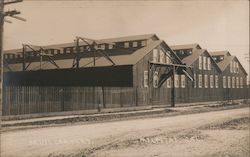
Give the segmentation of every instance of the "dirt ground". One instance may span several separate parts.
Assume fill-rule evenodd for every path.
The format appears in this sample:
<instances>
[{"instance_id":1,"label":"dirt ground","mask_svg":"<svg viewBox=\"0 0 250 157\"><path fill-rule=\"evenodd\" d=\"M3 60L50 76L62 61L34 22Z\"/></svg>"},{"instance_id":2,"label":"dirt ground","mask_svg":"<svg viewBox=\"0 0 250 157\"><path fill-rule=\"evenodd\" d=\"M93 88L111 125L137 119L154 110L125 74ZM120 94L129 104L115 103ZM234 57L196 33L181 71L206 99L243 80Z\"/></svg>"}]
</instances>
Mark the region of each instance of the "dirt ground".
<instances>
[{"instance_id":1,"label":"dirt ground","mask_svg":"<svg viewBox=\"0 0 250 157\"><path fill-rule=\"evenodd\" d=\"M204 157L224 156L249 157L250 138L249 133L249 108L235 109L192 114L186 115L181 115L169 117L158 117L100 123L88 124L81 124L62 126L41 128L6 132L2 133L1 138L1 152L2 157L56 157L121 157L169 157L191 157L195 156Z\"/></svg>"}]
</instances>

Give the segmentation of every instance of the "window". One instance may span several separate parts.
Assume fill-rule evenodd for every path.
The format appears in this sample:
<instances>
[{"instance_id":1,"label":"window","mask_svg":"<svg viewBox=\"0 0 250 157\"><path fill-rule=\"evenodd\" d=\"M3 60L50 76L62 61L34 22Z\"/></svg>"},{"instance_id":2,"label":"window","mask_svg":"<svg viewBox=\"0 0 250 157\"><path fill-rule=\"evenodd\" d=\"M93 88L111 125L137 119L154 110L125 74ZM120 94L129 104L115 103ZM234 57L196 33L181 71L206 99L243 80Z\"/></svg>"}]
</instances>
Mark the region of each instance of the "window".
<instances>
[{"instance_id":1,"label":"window","mask_svg":"<svg viewBox=\"0 0 250 157\"><path fill-rule=\"evenodd\" d=\"M124 44L124 48L129 48L129 42L125 42Z\"/></svg>"},{"instance_id":2,"label":"window","mask_svg":"<svg viewBox=\"0 0 250 157\"><path fill-rule=\"evenodd\" d=\"M111 44L109 44L108 47L109 49L113 49L113 45Z\"/></svg>"},{"instance_id":3,"label":"window","mask_svg":"<svg viewBox=\"0 0 250 157\"><path fill-rule=\"evenodd\" d=\"M153 86L154 88L158 88L158 80L159 82L158 76L158 72L156 71L154 72L153 81Z\"/></svg>"},{"instance_id":4,"label":"window","mask_svg":"<svg viewBox=\"0 0 250 157\"><path fill-rule=\"evenodd\" d=\"M240 63L236 62L236 73L239 73L239 64Z\"/></svg>"},{"instance_id":5,"label":"window","mask_svg":"<svg viewBox=\"0 0 250 157\"><path fill-rule=\"evenodd\" d=\"M168 78L167 81L167 88L171 88L171 78Z\"/></svg>"},{"instance_id":6,"label":"window","mask_svg":"<svg viewBox=\"0 0 250 157\"><path fill-rule=\"evenodd\" d=\"M178 88L179 88L179 75L175 74L175 87Z\"/></svg>"},{"instance_id":7,"label":"window","mask_svg":"<svg viewBox=\"0 0 250 157\"><path fill-rule=\"evenodd\" d=\"M231 61L230 64L230 72L233 73L233 61Z\"/></svg>"},{"instance_id":8,"label":"window","mask_svg":"<svg viewBox=\"0 0 250 157\"><path fill-rule=\"evenodd\" d=\"M153 49L153 62L158 62L158 49Z\"/></svg>"},{"instance_id":9,"label":"window","mask_svg":"<svg viewBox=\"0 0 250 157\"><path fill-rule=\"evenodd\" d=\"M186 84L185 75L181 75L181 87L184 88L185 88L185 82Z\"/></svg>"},{"instance_id":10,"label":"window","mask_svg":"<svg viewBox=\"0 0 250 157\"><path fill-rule=\"evenodd\" d=\"M236 77L236 88L239 88L239 77Z\"/></svg>"},{"instance_id":11,"label":"window","mask_svg":"<svg viewBox=\"0 0 250 157\"><path fill-rule=\"evenodd\" d=\"M84 46L80 46L79 48L80 52L84 52Z\"/></svg>"},{"instance_id":12,"label":"window","mask_svg":"<svg viewBox=\"0 0 250 157\"><path fill-rule=\"evenodd\" d=\"M138 46L138 42L134 41L133 43L133 47L137 47Z\"/></svg>"},{"instance_id":13,"label":"window","mask_svg":"<svg viewBox=\"0 0 250 157\"><path fill-rule=\"evenodd\" d=\"M89 47L88 45L85 47L87 51L91 51L90 45Z\"/></svg>"},{"instance_id":14,"label":"window","mask_svg":"<svg viewBox=\"0 0 250 157\"><path fill-rule=\"evenodd\" d=\"M243 88L243 79L244 78L240 77L240 88Z\"/></svg>"},{"instance_id":15,"label":"window","mask_svg":"<svg viewBox=\"0 0 250 157\"><path fill-rule=\"evenodd\" d=\"M214 86L214 79L213 75L210 75L210 88L213 88Z\"/></svg>"},{"instance_id":16,"label":"window","mask_svg":"<svg viewBox=\"0 0 250 157\"><path fill-rule=\"evenodd\" d=\"M226 76L223 76L223 88L226 88Z\"/></svg>"},{"instance_id":17,"label":"window","mask_svg":"<svg viewBox=\"0 0 250 157\"><path fill-rule=\"evenodd\" d=\"M206 56L203 56L203 69L206 70L207 69L206 66L207 66L206 63L207 59Z\"/></svg>"},{"instance_id":18,"label":"window","mask_svg":"<svg viewBox=\"0 0 250 157\"><path fill-rule=\"evenodd\" d=\"M105 49L105 45L103 44L99 45L98 45L97 49L101 49L104 50Z\"/></svg>"},{"instance_id":19,"label":"window","mask_svg":"<svg viewBox=\"0 0 250 157\"><path fill-rule=\"evenodd\" d=\"M65 53L71 53L71 48L65 48L64 52L65 50Z\"/></svg>"},{"instance_id":20,"label":"window","mask_svg":"<svg viewBox=\"0 0 250 157\"><path fill-rule=\"evenodd\" d=\"M199 69L202 70L202 56L199 56Z\"/></svg>"},{"instance_id":21,"label":"window","mask_svg":"<svg viewBox=\"0 0 250 157\"><path fill-rule=\"evenodd\" d=\"M235 77L232 77L232 88L235 88Z\"/></svg>"},{"instance_id":22,"label":"window","mask_svg":"<svg viewBox=\"0 0 250 157\"><path fill-rule=\"evenodd\" d=\"M209 56L207 59L208 70L211 70L211 58Z\"/></svg>"},{"instance_id":23,"label":"window","mask_svg":"<svg viewBox=\"0 0 250 157\"><path fill-rule=\"evenodd\" d=\"M218 75L215 75L215 86L217 89L219 85L218 82Z\"/></svg>"},{"instance_id":24,"label":"window","mask_svg":"<svg viewBox=\"0 0 250 157\"><path fill-rule=\"evenodd\" d=\"M146 46L146 41L144 40L142 41L141 42L141 46Z\"/></svg>"},{"instance_id":25,"label":"window","mask_svg":"<svg viewBox=\"0 0 250 157\"><path fill-rule=\"evenodd\" d=\"M202 76L203 75L199 74L199 81L198 79L199 83L199 88L202 88Z\"/></svg>"},{"instance_id":26,"label":"window","mask_svg":"<svg viewBox=\"0 0 250 157\"><path fill-rule=\"evenodd\" d=\"M194 74L194 81L193 79L194 88L196 88L196 74Z\"/></svg>"},{"instance_id":27,"label":"window","mask_svg":"<svg viewBox=\"0 0 250 157\"><path fill-rule=\"evenodd\" d=\"M163 63L165 62L165 56L163 55L165 55L163 51L161 49L160 52L160 62Z\"/></svg>"},{"instance_id":28,"label":"window","mask_svg":"<svg viewBox=\"0 0 250 157\"><path fill-rule=\"evenodd\" d=\"M144 87L148 87L148 71L144 71Z\"/></svg>"},{"instance_id":29,"label":"window","mask_svg":"<svg viewBox=\"0 0 250 157\"><path fill-rule=\"evenodd\" d=\"M231 78L232 77L228 76L228 88L231 88Z\"/></svg>"},{"instance_id":30,"label":"window","mask_svg":"<svg viewBox=\"0 0 250 157\"><path fill-rule=\"evenodd\" d=\"M207 88L208 88L208 75L204 75L204 87Z\"/></svg>"},{"instance_id":31,"label":"window","mask_svg":"<svg viewBox=\"0 0 250 157\"><path fill-rule=\"evenodd\" d=\"M233 73L237 72L236 71L236 69L235 65L236 65L234 61L233 62Z\"/></svg>"}]
</instances>

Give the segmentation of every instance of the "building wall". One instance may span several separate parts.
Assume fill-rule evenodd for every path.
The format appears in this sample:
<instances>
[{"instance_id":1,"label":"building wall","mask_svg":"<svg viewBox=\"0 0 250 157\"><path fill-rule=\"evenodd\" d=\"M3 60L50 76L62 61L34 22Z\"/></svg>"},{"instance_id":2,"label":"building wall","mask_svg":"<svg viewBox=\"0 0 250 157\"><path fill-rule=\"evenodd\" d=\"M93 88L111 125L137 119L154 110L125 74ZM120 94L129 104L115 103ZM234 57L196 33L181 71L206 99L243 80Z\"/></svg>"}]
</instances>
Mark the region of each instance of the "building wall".
<instances>
[{"instance_id":1,"label":"building wall","mask_svg":"<svg viewBox=\"0 0 250 157\"><path fill-rule=\"evenodd\" d=\"M243 98L247 98L247 94L244 89L248 88L247 87L247 76L243 71L242 67L240 65L239 68L239 72L235 73L230 71L230 63L226 68L220 75L221 89L222 94L223 92L223 100L230 100ZM226 82L225 80L226 86L224 89L223 85L223 76L227 77L226 78ZM234 77L235 79L235 85L233 89L232 82L232 77ZM242 78L243 82L243 86L241 89L240 84L240 78ZM239 80L239 87L237 87L236 79L238 76ZM230 77L230 82L231 86L229 88L228 83L228 77ZM235 57L233 60L234 62L238 62L238 61Z\"/></svg>"}]
</instances>

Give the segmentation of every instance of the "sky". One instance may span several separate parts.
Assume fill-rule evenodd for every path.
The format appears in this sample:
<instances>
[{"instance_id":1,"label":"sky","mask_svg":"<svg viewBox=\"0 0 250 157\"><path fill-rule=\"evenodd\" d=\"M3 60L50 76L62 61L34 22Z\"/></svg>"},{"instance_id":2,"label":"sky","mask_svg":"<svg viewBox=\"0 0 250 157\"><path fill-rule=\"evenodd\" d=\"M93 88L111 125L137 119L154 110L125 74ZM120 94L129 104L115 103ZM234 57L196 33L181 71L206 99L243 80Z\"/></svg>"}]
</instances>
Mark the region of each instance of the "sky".
<instances>
[{"instance_id":1,"label":"sky","mask_svg":"<svg viewBox=\"0 0 250 157\"><path fill-rule=\"evenodd\" d=\"M44 45L71 42L78 36L98 39L134 35L155 33L160 39L164 40L169 45L197 43L204 49L210 51L227 50L238 58L248 73L249 65L246 58L249 54L249 1L229 1L205 1L201 0L179 1L90 1L71 1L61 0L57 1L35 0L24 0L24 2L6 6L4 10L16 9L22 12L20 16L28 20L24 22L10 18L8 18L13 24L5 23L4 28L4 50L21 48L23 43L37 45Z\"/></svg>"}]
</instances>

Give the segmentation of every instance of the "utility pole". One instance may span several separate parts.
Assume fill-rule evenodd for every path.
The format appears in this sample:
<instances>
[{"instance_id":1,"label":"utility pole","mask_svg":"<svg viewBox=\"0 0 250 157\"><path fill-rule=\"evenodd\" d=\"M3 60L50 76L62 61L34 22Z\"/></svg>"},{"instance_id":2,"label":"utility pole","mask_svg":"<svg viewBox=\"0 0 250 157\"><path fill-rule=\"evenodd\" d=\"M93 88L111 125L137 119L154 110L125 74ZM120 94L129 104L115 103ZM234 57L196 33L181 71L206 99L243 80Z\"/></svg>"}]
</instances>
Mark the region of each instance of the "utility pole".
<instances>
[{"instance_id":1,"label":"utility pole","mask_svg":"<svg viewBox=\"0 0 250 157\"><path fill-rule=\"evenodd\" d=\"M25 21L25 19L24 19L15 15L20 14L20 12L15 10L11 10L6 12L4 12L4 6L7 5L15 3L22 2L22 0L0 0L0 128L1 128L1 124L2 110L2 104L3 96L2 98L3 86L3 32L4 22L12 23L11 22L11 21L5 19L6 15L7 16L18 19L19 20ZM0 134L1 132L1 130L0 129ZM1 153L1 149L0 152ZM1 154L0 155L1 157Z\"/></svg>"}]
</instances>

